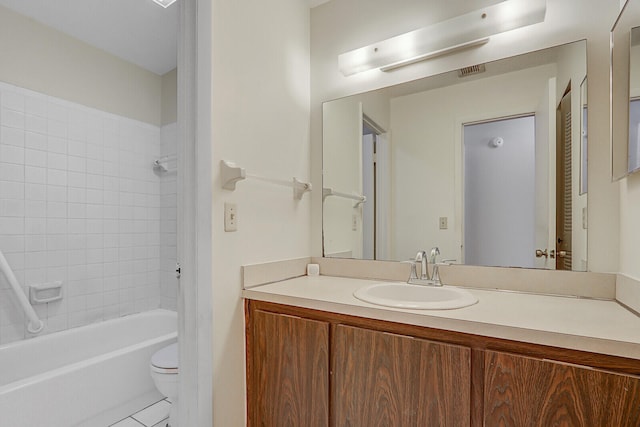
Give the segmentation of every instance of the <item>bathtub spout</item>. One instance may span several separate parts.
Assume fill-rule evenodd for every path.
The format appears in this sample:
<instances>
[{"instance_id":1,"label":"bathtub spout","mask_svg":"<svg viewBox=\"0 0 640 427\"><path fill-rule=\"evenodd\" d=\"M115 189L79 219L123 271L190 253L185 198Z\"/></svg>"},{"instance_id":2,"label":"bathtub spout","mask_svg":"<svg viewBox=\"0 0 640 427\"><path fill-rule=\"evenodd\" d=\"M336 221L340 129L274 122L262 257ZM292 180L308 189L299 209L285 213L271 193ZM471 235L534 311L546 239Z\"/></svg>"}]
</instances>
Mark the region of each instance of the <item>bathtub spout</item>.
<instances>
[{"instance_id":1,"label":"bathtub spout","mask_svg":"<svg viewBox=\"0 0 640 427\"><path fill-rule=\"evenodd\" d=\"M15 294L21 306L29 320L27 327L27 331L32 334L39 334L44 328L44 324L38 317L19 284L5 257L0 250L0 270L2 270Z\"/></svg>"}]
</instances>

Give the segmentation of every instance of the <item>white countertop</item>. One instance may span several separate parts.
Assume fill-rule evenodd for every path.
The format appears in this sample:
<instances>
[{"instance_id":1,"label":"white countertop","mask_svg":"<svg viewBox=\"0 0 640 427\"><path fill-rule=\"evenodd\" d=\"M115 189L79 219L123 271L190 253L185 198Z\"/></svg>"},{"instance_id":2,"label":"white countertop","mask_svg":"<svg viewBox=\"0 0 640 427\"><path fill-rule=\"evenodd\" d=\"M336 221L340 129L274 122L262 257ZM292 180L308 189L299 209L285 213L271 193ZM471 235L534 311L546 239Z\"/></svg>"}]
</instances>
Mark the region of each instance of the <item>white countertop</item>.
<instances>
[{"instance_id":1,"label":"white countertop","mask_svg":"<svg viewBox=\"0 0 640 427\"><path fill-rule=\"evenodd\" d=\"M415 310L388 308L364 302L355 298L352 293L360 287L382 281L323 276L305 276L255 287L242 291L245 298L325 311L453 331L612 355L640 359L640 318L614 301L551 296L499 291L467 289L480 300L476 305L452 310Z\"/></svg>"}]
</instances>

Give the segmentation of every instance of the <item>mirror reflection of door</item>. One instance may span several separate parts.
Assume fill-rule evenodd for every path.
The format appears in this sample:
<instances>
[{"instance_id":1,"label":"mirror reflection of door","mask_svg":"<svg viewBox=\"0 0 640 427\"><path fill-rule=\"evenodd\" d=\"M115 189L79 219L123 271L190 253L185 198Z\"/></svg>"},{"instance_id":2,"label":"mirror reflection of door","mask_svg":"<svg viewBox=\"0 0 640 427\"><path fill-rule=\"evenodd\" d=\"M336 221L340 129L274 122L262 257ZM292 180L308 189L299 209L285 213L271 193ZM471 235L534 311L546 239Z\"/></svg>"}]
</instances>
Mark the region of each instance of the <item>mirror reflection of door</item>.
<instances>
[{"instance_id":1,"label":"mirror reflection of door","mask_svg":"<svg viewBox=\"0 0 640 427\"><path fill-rule=\"evenodd\" d=\"M556 247L556 270L572 270L572 240L573 218L572 187L572 127L571 104L571 92L569 87L563 97L557 110L557 117L556 172L556 199L556 222L557 226Z\"/></svg>"},{"instance_id":2,"label":"mirror reflection of door","mask_svg":"<svg viewBox=\"0 0 640 427\"><path fill-rule=\"evenodd\" d=\"M363 259L386 259L389 245L388 238L390 177L389 154L389 148L384 130L371 119L363 114L363 139L362 143L363 169L363 194L367 200L362 205Z\"/></svg>"},{"instance_id":3,"label":"mirror reflection of door","mask_svg":"<svg viewBox=\"0 0 640 427\"><path fill-rule=\"evenodd\" d=\"M376 221L375 214L375 186L376 164L376 132L364 122L363 129L363 141L362 145L363 165L363 194L366 198L366 202L362 204L363 253L363 259L375 259L375 243L376 239L375 230L375 225Z\"/></svg>"},{"instance_id":4,"label":"mirror reflection of door","mask_svg":"<svg viewBox=\"0 0 640 427\"><path fill-rule=\"evenodd\" d=\"M463 246L465 263L475 265L535 267L536 192L535 135L535 116L502 119L464 126L464 235Z\"/></svg>"}]
</instances>

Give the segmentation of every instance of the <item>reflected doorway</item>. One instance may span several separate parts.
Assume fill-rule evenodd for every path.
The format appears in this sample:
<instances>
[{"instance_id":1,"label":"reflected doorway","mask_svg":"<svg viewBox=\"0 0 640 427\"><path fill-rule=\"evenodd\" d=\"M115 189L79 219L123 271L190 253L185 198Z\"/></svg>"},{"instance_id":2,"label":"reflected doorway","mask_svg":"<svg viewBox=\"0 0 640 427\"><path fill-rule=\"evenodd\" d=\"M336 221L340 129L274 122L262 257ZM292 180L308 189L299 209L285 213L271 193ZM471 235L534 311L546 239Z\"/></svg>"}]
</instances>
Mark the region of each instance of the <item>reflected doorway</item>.
<instances>
[{"instance_id":1,"label":"reflected doorway","mask_svg":"<svg viewBox=\"0 0 640 427\"><path fill-rule=\"evenodd\" d=\"M536 195L535 116L531 115L463 125L464 167L463 251L465 264L493 266L517 266L531 268L535 266Z\"/></svg>"},{"instance_id":2,"label":"reflected doorway","mask_svg":"<svg viewBox=\"0 0 640 427\"><path fill-rule=\"evenodd\" d=\"M385 259L389 252L388 225L389 221L390 191L390 151L385 131L371 119L363 113L362 144L362 193L366 200L364 203L356 203L355 209L361 206L363 254L363 259ZM356 217L358 213L354 213L353 225L357 226Z\"/></svg>"},{"instance_id":3,"label":"reflected doorway","mask_svg":"<svg viewBox=\"0 0 640 427\"><path fill-rule=\"evenodd\" d=\"M557 108L557 118L556 173L556 222L557 226L556 247L556 270L572 270L572 241L573 219L572 186L572 126L571 103L571 91L569 86Z\"/></svg>"}]
</instances>

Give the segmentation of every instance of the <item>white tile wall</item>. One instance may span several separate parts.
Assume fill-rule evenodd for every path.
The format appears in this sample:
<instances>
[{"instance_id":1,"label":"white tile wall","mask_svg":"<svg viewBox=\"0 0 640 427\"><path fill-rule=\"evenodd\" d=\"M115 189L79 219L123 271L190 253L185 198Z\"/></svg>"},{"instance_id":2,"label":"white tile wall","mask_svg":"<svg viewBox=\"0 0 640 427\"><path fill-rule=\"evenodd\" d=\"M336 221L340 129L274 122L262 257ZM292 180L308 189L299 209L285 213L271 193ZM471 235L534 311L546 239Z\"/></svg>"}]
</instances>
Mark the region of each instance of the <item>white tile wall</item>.
<instances>
[{"instance_id":1,"label":"white tile wall","mask_svg":"<svg viewBox=\"0 0 640 427\"><path fill-rule=\"evenodd\" d=\"M178 282L175 276L175 268L177 257L176 221L177 217L177 176L175 171L177 160L172 160L167 163L170 171L161 174L160 194L161 192L160 207L160 255L161 271L160 275L161 297L161 308L176 310L177 304L177 298ZM177 127L175 123L161 127L161 151L163 156L175 156L177 152Z\"/></svg>"},{"instance_id":2,"label":"white tile wall","mask_svg":"<svg viewBox=\"0 0 640 427\"><path fill-rule=\"evenodd\" d=\"M46 324L46 333L159 307L175 308L175 283L165 277L175 263L175 175L160 175L152 167L153 160L161 155L161 149L175 149L175 127L160 128L5 84L0 82L0 247L23 286L58 280L63 281L64 300L35 307ZM24 318L4 276L0 273L0 345L27 337ZM169 245L161 250L161 242Z\"/></svg>"}]
</instances>

